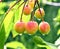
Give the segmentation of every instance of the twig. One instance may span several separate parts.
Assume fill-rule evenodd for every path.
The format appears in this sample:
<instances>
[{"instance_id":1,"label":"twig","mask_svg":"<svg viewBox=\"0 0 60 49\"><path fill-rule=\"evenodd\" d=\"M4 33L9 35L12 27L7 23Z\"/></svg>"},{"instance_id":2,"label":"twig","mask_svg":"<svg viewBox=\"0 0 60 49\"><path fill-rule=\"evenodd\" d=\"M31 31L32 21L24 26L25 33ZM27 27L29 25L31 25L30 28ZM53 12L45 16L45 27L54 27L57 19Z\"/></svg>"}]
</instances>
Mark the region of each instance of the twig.
<instances>
[{"instance_id":1,"label":"twig","mask_svg":"<svg viewBox=\"0 0 60 49\"><path fill-rule=\"evenodd\" d=\"M34 9L37 2L35 1L37 0L35 0L34 7L33 6L33 11L31 12L31 16L30 21L33 20L34 12L35 14L35 9Z\"/></svg>"},{"instance_id":2,"label":"twig","mask_svg":"<svg viewBox=\"0 0 60 49\"><path fill-rule=\"evenodd\" d=\"M24 4L21 15L20 21L22 21L22 17L25 5L27 1L28 0L25 0L24 3Z\"/></svg>"},{"instance_id":3,"label":"twig","mask_svg":"<svg viewBox=\"0 0 60 49\"><path fill-rule=\"evenodd\" d=\"M41 16L42 21L44 21L43 16L42 18L42 14L40 8L39 1L37 0L37 5L38 5Z\"/></svg>"}]
</instances>

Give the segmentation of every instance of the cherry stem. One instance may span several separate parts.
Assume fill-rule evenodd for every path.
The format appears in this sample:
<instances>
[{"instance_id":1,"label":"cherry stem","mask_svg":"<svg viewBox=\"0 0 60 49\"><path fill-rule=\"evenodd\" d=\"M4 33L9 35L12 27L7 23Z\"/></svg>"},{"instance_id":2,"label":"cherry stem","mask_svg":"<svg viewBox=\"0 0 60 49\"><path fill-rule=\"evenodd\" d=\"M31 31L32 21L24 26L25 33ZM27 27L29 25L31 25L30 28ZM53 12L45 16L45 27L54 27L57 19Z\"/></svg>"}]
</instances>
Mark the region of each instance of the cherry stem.
<instances>
[{"instance_id":1,"label":"cherry stem","mask_svg":"<svg viewBox=\"0 0 60 49\"><path fill-rule=\"evenodd\" d=\"M33 11L31 12L31 16L30 21L33 21L33 17L35 13L35 9L34 9L37 2L35 1L37 0L35 0L34 7L33 6Z\"/></svg>"},{"instance_id":2,"label":"cherry stem","mask_svg":"<svg viewBox=\"0 0 60 49\"><path fill-rule=\"evenodd\" d=\"M24 8L26 4L27 0L24 0L24 4L21 15L20 21L22 21L22 19Z\"/></svg>"},{"instance_id":3,"label":"cherry stem","mask_svg":"<svg viewBox=\"0 0 60 49\"><path fill-rule=\"evenodd\" d=\"M40 8L39 2L40 1L36 0L37 1L37 5L38 5L41 16L42 21L44 21L44 17L43 19L42 14Z\"/></svg>"}]
</instances>

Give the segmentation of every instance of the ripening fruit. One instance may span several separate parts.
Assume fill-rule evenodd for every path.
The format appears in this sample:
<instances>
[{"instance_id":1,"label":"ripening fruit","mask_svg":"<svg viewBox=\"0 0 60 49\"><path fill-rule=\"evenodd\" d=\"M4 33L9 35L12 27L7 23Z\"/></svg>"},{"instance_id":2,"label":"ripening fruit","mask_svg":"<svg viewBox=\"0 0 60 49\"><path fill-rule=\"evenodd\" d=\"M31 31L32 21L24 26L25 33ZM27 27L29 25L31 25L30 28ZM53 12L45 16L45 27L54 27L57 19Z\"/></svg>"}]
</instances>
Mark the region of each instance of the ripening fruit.
<instances>
[{"instance_id":1,"label":"ripening fruit","mask_svg":"<svg viewBox=\"0 0 60 49\"><path fill-rule=\"evenodd\" d=\"M34 0L30 0L28 4L32 9L33 9L35 1Z\"/></svg>"},{"instance_id":2,"label":"ripening fruit","mask_svg":"<svg viewBox=\"0 0 60 49\"><path fill-rule=\"evenodd\" d=\"M48 34L50 30L50 26L49 23L42 21L39 25L39 31L43 34Z\"/></svg>"},{"instance_id":3,"label":"ripening fruit","mask_svg":"<svg viewBox=\"0 0 60 49\"><path fill-rule=\"evenodd\" d=\"M26 23L22 22L18 21L20 22L16 22L14 26L15 31L18 33L23 33L25 30L25 24Z\"/></svg>"},{"instance_id":4,"label":"ripening fruit","mask_svg":"<svg viewBox=\"0 0 60 49\"><path fill-rule=\"evenodd\" d=\"M43 8L40 8L40 10L38 9L35 11L35 16L36 16L36 18L39 18L39 19L41 18L44 17L45 14L45 12L44 12ZM41 11L41 12L40 12Z\"/></svg>"},{"instance_id":5,"label":"ripening fruit","mask_svg":"<svg viewBox=\"0 0 60 49\"><path fill-rule=\"evenodd\" d=\"M23 13L26 15L29 15L31 12L31 7L29 5L25 5Z\"/></svg>"},{"instance_id":6,"label":"ripening fruit","mask_svg":"<svg viewBox=\"0 0 60 49\"><path fill-rule=\"evenodd\" d=\"M35 34L38 29L38 23L34 21L32 21L28 22L25 26L25 28L28 34Z\"/></svg>"}]
</instances>

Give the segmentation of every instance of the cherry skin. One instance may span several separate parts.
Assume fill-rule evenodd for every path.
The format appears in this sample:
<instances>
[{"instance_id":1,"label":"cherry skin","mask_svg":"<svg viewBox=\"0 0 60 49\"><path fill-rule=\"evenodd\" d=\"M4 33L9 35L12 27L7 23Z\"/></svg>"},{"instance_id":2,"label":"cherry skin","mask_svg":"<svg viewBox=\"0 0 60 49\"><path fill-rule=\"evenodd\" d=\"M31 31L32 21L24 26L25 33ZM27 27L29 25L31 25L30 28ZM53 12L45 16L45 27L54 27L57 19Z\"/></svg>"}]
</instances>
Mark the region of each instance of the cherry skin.
<instances>
[{"instance_id":1,"label":"cherry skin","mask_svg":"<svg viewBox=\"0 0 60 49\"><path fill-rule=\"evenodd\" d=\"M41 19L42 17L44 17L45 13L44 11L43 8L40 8L40 10L38 9L35 11L35 16L36 16L36 18ZM40 12L41 11L41 12Z\"/></svg>"},{"instance_id":2,"label":"cherry skin","mask_svg":"<svg viewBox=\"0 0 60 49\"><path fill-rule=\"evenodd\" d=\"M42 21L39 25L39 31L43 34L48 34L50 30L50 26L48 22Z\"/></svg>"},{"instance_id":3,"label":"cherry skin","mask_svg":"<svg viewBox=\"0 0 60 49\"><path fill-rule=\"evenodd\" d=\"M31 12L31 7L29 5L25 5L23 12L25 15L29 15Z\"/></svg>"},{"instance_id":4,"label":"cherry skin","mask_svg":"<svg viewBox=\"0 0 60 49\"><path fill-rule=\"evenodd\" d=\"M34 21L32 21L28 22L25 26L25 28L28 34L35 34L38 29L38 23Z\"/></svg>"},{"instance_id":5,"label":"cherry skin","mask_svg":"<svg viewBox=\"0 0 60 49\"><path fill-rule=\"evenodd\" d=\"M22 34L25 30L25 23L23 22L18 21L20 22L16 22L14 26L15 31L20 34L21 32Z\"/></svg>"}]
</instances>

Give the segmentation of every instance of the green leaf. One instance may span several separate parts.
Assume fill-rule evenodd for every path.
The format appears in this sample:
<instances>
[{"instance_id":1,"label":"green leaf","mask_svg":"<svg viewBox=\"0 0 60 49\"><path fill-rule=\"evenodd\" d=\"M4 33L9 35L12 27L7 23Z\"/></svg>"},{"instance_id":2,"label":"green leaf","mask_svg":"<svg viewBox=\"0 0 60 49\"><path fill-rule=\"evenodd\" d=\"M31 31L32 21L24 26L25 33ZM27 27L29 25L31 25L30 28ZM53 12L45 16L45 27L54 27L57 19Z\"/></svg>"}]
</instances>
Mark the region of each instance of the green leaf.
<instances>
[{"instance_id":1,"label":"green leaf","mask_svg":"<svg viewBox=\"0 0 60 49\"><path fill-rule=\"evenodd\" d=\"M58 49L56 45L46 42L47 45L52 49Z\"/></svg>"},{"instance_id":2,"label":"green leaf","mask_svg":"<svg viewBox=\"0 0 60 49\"><path fill-rule=\"evenodd\" d=\"M6 44L7 47L16 49L20 48L18 49L26 49L24 45L21 43L16 41L12 41L12 42Z\"/></svg>"},{"instance_id":3,"label":"green leaf","mask_svg":"<svg viewBox=\"0 0 60 49\"><path fill-rule=\"evenodd\" d=\"M41 45L37 44L38 47L46 49L51 49L49 46L45 45Z\"/></svg>"},{"instance_id":4,"label":"green leaf","mask_svg":"<svg viewBox=\"0 0 60 49\"><path fill-rule=\"evenodd\" d=\"M18 34L14 29L12 30L13 38L17 36Z\"/></svg>"},{"instance_id":5,"label":"green leaf","mask_svg":"<svg viewBox=\"0 0 60 49\"><path fill-rule=\"evenodd\" d=\"M38 47L46 47L48 49L56 49L58 48L54 45L50 43L44 41L41 37L37 36L36 36L32 38L34 39L34 41Z\"/></svg>"},{"instance_id":6,"label":"green leaf","mask_svg":"<svg viewBox=\"0 0 60 49\"><path fill-rule=\"evenodd\" d=\"M18 34L14 29L14 25L19 19L19 10L20 9L16 10L14 14L14 16L13 20L14 18L13 23L14 23L13 26L12 31L13 37L17 36Z\"/></svg>"},{"instance_id":7,"label":"green leaf","mask_svg":"<svg viewBox=\"0 0 60 49\"><path fill-rule=\"evenodd\" d=\"M33 39L36 44L45 45L46 45L44 41L41 37L37 36L36 36L34 37L33 38Z\"/></svg>"},{"instance_id":8,"label":"green leaf","mask_svg":"<svg viewBox=\"0 0 60 49\"><path fill-rule=\"evenodd\" d=\"M57 33L58 36L60 33L60 28Z\"/></svg>"},{"instance_id":9,"label":"green leaf","mask_svg":"<svg viewBox=\"0 0 60 49\"><path fill-rule=\"evenodd\" d=\"M5 18L3 23L5 28L6 37L7 39L9 32L10 34L10 30L12 29L12 23L13 15L13 11L10 11L6 17Z\"/></svg>"},{"instance_id":10,"label":"green leaf","mask_svg":"<svg viewBox=\"0 0 60 49\"><path fill-rule=\"evenodd\" d=\"M1 31L0 29L0 48L3 49L4 49L5 37L5 29L3 24Z\"/></svg>"},{"instance_id":11,"label":"green leaf","mask_svg":"<svg viewBox=\"0 0 60 49\"><path fill-rule=\"evenodd\" d=\"M7 5L5 2L0 2L0 9L1 9Z\"/></svg>"},{"instance_id":12,"label":"green leaf","mask_svg":"<svg viewBox=\"0 0 60 49\"><path fill-rule=\"evenodd\" d=\"M0 46L1 44L0 48L4 49L3 48L4 44L6 40L7 39L12 27L12 23L13 13L11 10L6 17L4 15L5 19L2 19L3 21L0 27L1 27L0 30L0 36L1 34L0 39Z\"/></svg>"}]
</instances>

